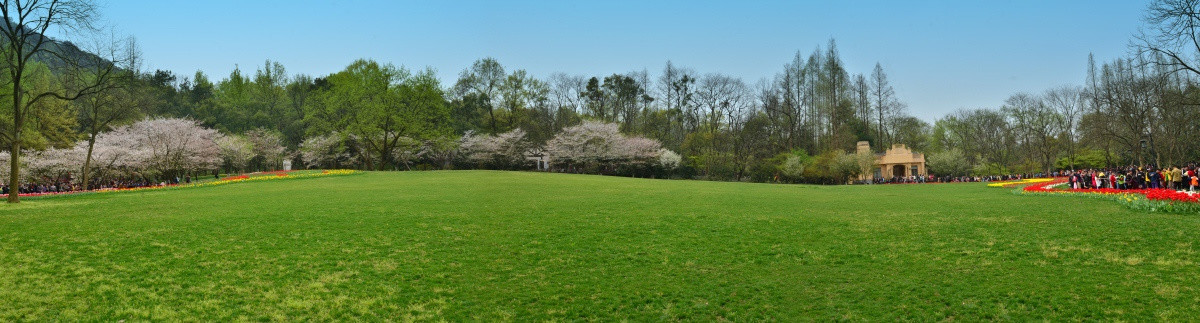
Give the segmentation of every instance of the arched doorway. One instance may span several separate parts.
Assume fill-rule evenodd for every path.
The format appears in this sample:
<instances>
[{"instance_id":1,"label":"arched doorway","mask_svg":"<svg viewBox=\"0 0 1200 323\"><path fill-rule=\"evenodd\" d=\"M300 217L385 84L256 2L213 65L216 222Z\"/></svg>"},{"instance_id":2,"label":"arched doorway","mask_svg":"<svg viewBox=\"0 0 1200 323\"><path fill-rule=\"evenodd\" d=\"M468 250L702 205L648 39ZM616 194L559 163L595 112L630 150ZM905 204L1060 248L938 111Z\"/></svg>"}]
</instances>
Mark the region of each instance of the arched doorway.
<instances>
[{"instance_id":1,"label":"arched doorway","mask_svg":"<svg viewBox=\"0 0 1200 323\"><path fill-rule=\"evenodd\" d=\"M895 177L902 177L906 176L905 169L905 165L896 165L892 166L892 175Z\"/></svg>"}]
</instances>

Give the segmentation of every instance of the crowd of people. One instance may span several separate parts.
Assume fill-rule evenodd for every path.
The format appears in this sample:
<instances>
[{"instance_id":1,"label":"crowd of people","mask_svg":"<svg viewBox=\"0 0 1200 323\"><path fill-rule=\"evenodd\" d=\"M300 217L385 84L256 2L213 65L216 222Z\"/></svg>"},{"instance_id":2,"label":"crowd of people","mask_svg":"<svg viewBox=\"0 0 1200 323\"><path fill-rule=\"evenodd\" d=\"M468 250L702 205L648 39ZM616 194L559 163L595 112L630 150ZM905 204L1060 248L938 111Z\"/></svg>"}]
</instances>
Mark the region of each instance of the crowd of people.
<instances>
[{"instance_id":1,"label":"crowd of people","mask_svg":"<svg viewBox=\"0 0 1200 323\"><path fill-rule=\"evenodd\" d=\"M1125 190L1136 189L1167 189L1194 192L1200 183L1199 171L1194 164L1186 167L1170 167L1158 168L1151 166L1114 168L1106 169L1088 169L1064 173L1070 187L1076 189L1096 189L1101 188Z\"/></svg>"},{"instance_id":2,"label":"crowd of people","mask_svg":"<svg viewBox=\"0 0 1200 323\"><path fill-rule=\"evenodd\" d=\"M1017 180L1025 178L1032 178L1045 177L1045 174L1039 173L1034 174L1017 174L984 176L936 176L932 175L922 176L901 176L889 178L875 178L868 182L871 184L907 184L930 183L952 183L975 182L993 182L1000 181Z\"/></svg>"},{"instance_id":3,"label":"crowd of people","mask_svg":"<svg viewBox=\"0 0 1200 323\"><path fill-rule=\"evenodd\" d=\"M91 181L93 185L92 189L126 189L144 187L174 185L183 183L184 184L193 182L191 176L169 178L164 181L156 181L141 177L119 178L108 178ZM51 178L47 177L27 183L21 184L17 194L45 194L62 193L80 191L84 190L83 186L69 176L61 178ZM0 195L6 195L11 191L6 181L0 184Z\"/></svg>"},{"instance_id":4,"label":"crowd of people","mask_svg":"<svg viewBox=\"0 0 1200 323\"><path fill-rule=\"evenodd\" d=\"M60 181L50 181L48 182L30 183L22 184L17 192L20 194L36 194L55 193L75 191L83 189L78 185ZM8 194L10 190L7 184L0 184L0 194Z\"/></svg>"},{"instance_id":5,"label":"crowd of people","mask_svg":"<svg viewBox=\"0 0 1200 323\"><path fill-rule=\"evenodd\" d=\"M870 183L877 184L942 183L967 182L992 182L1018 180L1028 178L1065 177L1069 186L1076 189L1095 189L1099 188L1124 190L1141 189L1167 189L1194 192L1200 187L1200 169L1195 164L1184 167L1129 166L1118 168L1092 169L1056 171L1049 173L1017 174L993 176L912 176L876 179Z\"/></svg>"}]
</instances>

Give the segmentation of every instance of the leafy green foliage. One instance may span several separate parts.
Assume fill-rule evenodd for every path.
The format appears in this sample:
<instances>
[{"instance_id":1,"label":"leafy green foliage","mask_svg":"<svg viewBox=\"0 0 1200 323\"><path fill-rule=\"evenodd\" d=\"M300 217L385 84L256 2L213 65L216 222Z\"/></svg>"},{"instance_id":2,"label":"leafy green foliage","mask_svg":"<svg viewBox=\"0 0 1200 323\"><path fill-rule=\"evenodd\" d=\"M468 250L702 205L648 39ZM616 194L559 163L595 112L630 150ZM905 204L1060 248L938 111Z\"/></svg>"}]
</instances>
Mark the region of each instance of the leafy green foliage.
<instances>
[{"instance_id":1,"label":"leafy green foliage","mask_svg":"<svg viewBox=\"0 0 1200 323\"><path fill-rule=\"evenodd\" d=\"M927 160L927 167L930 174L941 176L965 176L970 174L971 170L971 165L961 151L956 149L950 149L938 153L930 154Z\"/></svg>"},{"instance_id":2,"label":"leafy green foliage","mask_svg":"<svg viewBox=\"0 0 1200 323\"><path fill-rule=\"evenodd\" d=\"M39 100L23 108L25 119L21 126L20 142L23 149L41 150L53 147L63 148L72 146L77 139L77 131L78 121L70 104L59 100ZM54 90L62 86L45 64L32 62L25 73L25 81L23 85L26 92L38 93ZM0 96L7 100L0 100L0 145L0 150L6 150L11 144L11 137L15 125L11 87L0 87ZM8 73L0 73L0 83L9 83ZM24 96L25 101L31 100L30 96Z\"/></svg>"},{"instance_id":3,"label":"leafy green foliage","mask_svg":"<svg viewBox=\"0 0 1200 323\"><path fill-rule=\"evenodd\" d=\"M437 138L449 135L450 127L448 120L449 110L433 70L426 70L414 75L402 68L369 60L358 60L344 70L328 77L328 88L317 93L306 113L306 119L314 126L308 132L315 134L342 132L362 144L360 155L369 169L393 169L398 166L395 155L403 142Z\"/></svg>"},{"instance_id":4,"label":"leafy green foliage","mask_svg":"<svg viewBox=\"0 0 1200 323\"><path fill-rule=\"evenodd\" d=\"M1106 156L1103 150L1093 150L1089 149L1080 151L1078 155L1073 158L1075 169L1092 169L1101 168L1109 164L1114 160L1119 160L1119 156ZM1068 157L1064 157L1056 160L1056 167L1063 169L1071 169L1072 160Z\"/></svg>"}]
</instances>

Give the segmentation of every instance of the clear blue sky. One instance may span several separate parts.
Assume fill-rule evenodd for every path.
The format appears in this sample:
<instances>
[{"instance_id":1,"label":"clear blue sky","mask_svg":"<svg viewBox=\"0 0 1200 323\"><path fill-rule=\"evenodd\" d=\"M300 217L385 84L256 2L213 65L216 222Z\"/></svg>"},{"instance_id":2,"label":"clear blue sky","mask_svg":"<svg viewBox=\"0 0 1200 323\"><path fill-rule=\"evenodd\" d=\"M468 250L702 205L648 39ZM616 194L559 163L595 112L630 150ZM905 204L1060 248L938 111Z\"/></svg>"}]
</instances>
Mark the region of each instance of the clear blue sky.
<instances>
[{"instance_id":1,"label":"clear blue sky","mask_svg":"<svg viewBox=\"0 0 1200 323\"><path fill-rule=\"evenodd\" d=\"M1129 37L1136 31L1148 1L612 1L198 1L164 0L156 1L110 0L102 5L106 23L138 39L149 68L171 70L186 77L201 69L215 80L227 76L235 65L252 72L268 58L283 63L290 74L325 75L339 70L358 58L371 58L411 68L434 67L446 85L453 84L459 72L480 57L495 56L508 70L522 68L541 78L555 72L599 76L645 69L656 75L668 59L703 73L719 72L741 77L750 84L777 74L798 50L806 54L835 37L849 72L867 74L877 61L883 64L901 100L907 103L912 114L929 121L962 107L997 107L1008 95L1020 91L1039 92L1052 86L1083 83L1089 51L1102 63L1126 54Z\"/></svg>"}]
</instances>

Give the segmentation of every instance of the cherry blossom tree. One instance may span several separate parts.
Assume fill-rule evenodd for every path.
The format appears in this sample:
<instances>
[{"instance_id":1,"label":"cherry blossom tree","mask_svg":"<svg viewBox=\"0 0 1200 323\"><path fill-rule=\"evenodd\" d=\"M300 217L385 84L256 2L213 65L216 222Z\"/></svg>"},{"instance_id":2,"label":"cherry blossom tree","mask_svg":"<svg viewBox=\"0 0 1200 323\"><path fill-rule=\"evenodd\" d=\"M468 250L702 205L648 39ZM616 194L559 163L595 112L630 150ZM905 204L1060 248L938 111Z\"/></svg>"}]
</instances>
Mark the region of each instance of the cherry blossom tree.
<instances>
[{"instance_id":1,"label":"cherry blossom tree","mask_svg":"<svg viewBox=\"0 0 1200 323\"><path fill-rule=\"evenodd\" d=\"M623 137L619 132L617 124L591 121L586 121L579 125L565 128L547 143L545 150L547 154L551 156L552 163L566 168L585 167L595 166L615 159L614 146L619 144Z\"/></svg>"},{"instance_id":2,"label":"cherry blossom tree","mask_svg":"<svg viewBox=\"0 0 1200 323\"><path fill-rule=\"evenodd\" d=\"M673 170L679 166L682 162L682 157L678 154L666 148L663 148L658 151L659 159L658 161L660 166L664 169L668 171Z\"/></svg>"},{"instance_id":3,"label":"cherry blossom tree","mask_svg":"<svg viewBox=\"0 0 1200 323\"><path fill-rule=\"evenodd\" d=\"M516 129L511 131L494 135L477 135L470 133L463 136L461 148L468 162L503 169L512 169L524 167L527 163L525 156L525 151L531 147L526 138L526 132L520 129Z\"/></svg>"},{"instance_id":4,"label":"cherry blossom tree","mask_svg":"<svg viewBox=\"0 0 1200 323\"><path fill-rule=\"evenodd\" d=\"M82 141L69 148L52 148L40 151L25 151L21 166L24 171L21 179L34 180L48 180L61 183L70 182L83 185L83 172L88 172L89 181L114 176L145 176L162 175L167 177L184 175L195 171L213 169L220 165L223 151L227 154L232 142L238 142L238 138L229 139L212 129L203 127L196 120L153 118L98 134L93 140ZM11 154L0 152L0 161L8 162ZM0 175L8 178L8 171ZM87 162L90 150L91 162Z\"/></svg>"},{"instance_id":5,"label":"cherry blossom tree","mask_svg":"<svg viewBox=\"0 0 1200 323\"><path fill-rule=\"evenodd\" d=\"M256 156L253 143L244 136L234 135L227 135L217 140L217 144L220 150L220 154L225 164L234 170L239 171L244 171L250 160Z\"/></svg>"},{"instance_id":6,"label":"cherry blossom tree","mask_svg":"<svg viewBox=\"0 0 1200 323\"><path fill-rule=\"evenodd\" d=\"M0 163L7 164L11 162L11 155L6 151L0 151ZM6 168L2 168L0 171L0 180L3 180L3 184L9 183L8 178L10 175L10 171ZM23 162L22 164L20 168L24 168Z\"/></svg>"},{"instance_id":7,"label":"cherry blossom tree","mask_svg":"<svg viewBox=\"0 0 1200 323\"><path fill-rule=\"evenodd\" d=\"M286 149L283 145L283 139L281 134L265 130L260 128L247 132L245 136L246 140L250 142L253 150L253 157L249 163L254 170L273 170L282 169L282 163L287 157Z\"/></svg>"},{"instance_id":8,"label":"cherry blossom tree","mask_svg":"<svg viewBox=\"0 0 1200 323\"><path fill-rule=\"evenodd\" d=\"M346 162L350 159L350 155L346 151L341 134L335 133L331 134L315 136L307 138L299 147L299 154L301 159L308 168L321 168L336 167L340 164Z\"/></svg>"},{"instance_id":9,"label":"cherry blossom tree","mask_svg":"<svg viewBox=\"0 0 1200 323\"><path fill-rule=\"evenodd\" d=\"M616 162L628 165L641 166L654 164L660 156L661 144L657 140L641 137L628 137L622 136L615 144L612 154Z\"/></svg>"},{"instance_id":10,"label":"cherry blossom tree","mask_svg":"<svg viewBox=\"0 0 1200 323\"><path fill-rule=\"evenodd\" d=\"M198 121L175 118L149 118L128 126L127 131L133 132L135 141L130 143L135 149L142 150L146 155L145 170L169 177L202 170L216 169L221 163L221 151L215 142L223 136L213 129L203 127Z\"/></svg>"},{"instance_id":11,"label":"cherry blossom tree","mask_svg":"<svg viewBox=\"0 0 1200 323\"><path fill-rule=\"evenodd\" d=\"M128 127L122 127L113 131L102 133L98 135L92 148L92 161L88 171L92 173L90 178L104 178L117 175L128 176L143 170L149 157L148 152L137 145L139 141L138 134L134 132ZM85 149L86 142L80 142L81 149Z\"/></svg>"},{"instance_id":12,"label":"cherry blossom tree","mask_svg":"<svg viewBox=\"0 0 1200 323\"><path fill-rule=\"evenodd\" d=\"M453 161L459 153L462 142L462 138L456 138L449 136L427 140L422 147L421 155L428 159L432 163L439 165L444 169L449 169Z\"/></svg>"},{"instance_id":13,"label":"cherry blossom tree","mask_svg":"<svg viewBox=\"0 0 1200 323\"><path fill-rule=\"evenodd\" d=\"M619 133L619 124L587 121L582 124L564 129L547 143L546 150L554 164L573 171L584 171L593 170L603 172L613 172L620 168L655 166L662 154L661 143L655 140L641 137L630 137Z\"/></svg>"},{"instance_id":14,"label":"cherry blossom tree","mask_svg":"<svg viewBox=\"0 0 1200 323\"><path fill-rule=\"evenodd\" d=\"M398 163L404 166L406 170L411 170L411 166L414 161L422 158L425 152L422 148L424 143L415 139L406 136L397 137L397 143L392 153L392 158Z\"/></svg>"},{"instance_id":15,"label":"cherry blossom tree","mask_svg":"<svg viewBox=\"0 0 1200 323\"><path fill-rule=\"evenodd\" d=\"M63 149L53 148L41 151L27 153L27 179L47 178L54 182L77 180L73 176L78 175L80 167L84 162L86 151L86 147L78 146Z\"/></svg>"}]
</instances>

